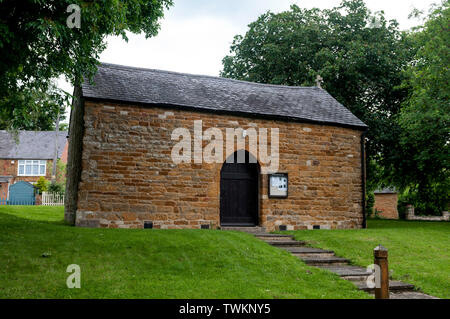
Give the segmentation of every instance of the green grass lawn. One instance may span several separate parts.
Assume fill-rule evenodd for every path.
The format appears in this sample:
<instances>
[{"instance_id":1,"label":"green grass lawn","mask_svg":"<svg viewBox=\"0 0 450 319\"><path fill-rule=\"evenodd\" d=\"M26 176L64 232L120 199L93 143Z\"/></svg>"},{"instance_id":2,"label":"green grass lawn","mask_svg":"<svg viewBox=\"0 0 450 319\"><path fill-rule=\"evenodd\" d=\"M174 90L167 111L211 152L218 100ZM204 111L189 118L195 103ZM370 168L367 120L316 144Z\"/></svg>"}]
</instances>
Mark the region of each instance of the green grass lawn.
<instances>
[{"instance_id":1,"label":"green grass lawn","mask_svg":"<svg viewBox=\"0 0 450 319\"><path fill-rule=\"evenodd\" d=\"M354 230L318 230L289 232L294 234L297 240L305 240L315 247L334 250L338 256L349 258L354 264L365 266L373 263L373 249L380 243L389 250L389 265L393 278L411 283L426 293L442 298L450 298L450 222L391 221L387 220L368 220L368 229Z\"/></svg>"},{"instance_id":2,"label":"green grass lawn","mask_svg":"<svg viewBox=\"0 0 450 319\"><path fill-rule=\"evenodd\" d=\"M370 298L370 296L357 290L352 283L340 279L335 275L306 265L297 258L282 250L273 247L245 233L208 230L162 230L90 229L67 226L63 222L63 209L58 207L26 206L0 206L0 298ZM69 264L78 264L81 268L81 289L67 289L66 284L67 275L66 269Z\"/></svg>"}]
</instances>

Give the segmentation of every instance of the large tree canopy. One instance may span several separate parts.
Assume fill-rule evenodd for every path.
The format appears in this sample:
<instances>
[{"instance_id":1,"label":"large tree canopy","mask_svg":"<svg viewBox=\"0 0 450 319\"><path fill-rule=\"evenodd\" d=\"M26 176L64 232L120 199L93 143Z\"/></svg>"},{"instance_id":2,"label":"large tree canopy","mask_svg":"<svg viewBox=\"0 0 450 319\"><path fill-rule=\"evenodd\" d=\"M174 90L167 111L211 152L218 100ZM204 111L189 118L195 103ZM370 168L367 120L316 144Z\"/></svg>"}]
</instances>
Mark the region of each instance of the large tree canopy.
<instances>
[{"instance_id":1,"label":"large tree canopy","mask_svg":"<svg viewBox=\"0 0 450 319\"><path fill-rule=\"evenodd\" d=\"M450 137L450 81L450 8L448 0L432 11L424 25L410 35L418 50L412 62L405 72L408 76L405 82L405 86L411 86L411 93L398 117L398 121L401 127L400 144L398 148L387 161L391 163L390 170L392 180L397 184L409 188L416 206L420 212L437 214L446 209L450 193L450 155L449 151Z\"/></svg>"},{"instance_id":2,"label":"large tree canopy","mask_svg":"<svg viewBox=\"0 0 450 319\"><path fill-rule=\"evenodd\" d=\"M72 84L80 83L84 76L92 76L96 70L99 55L105 48L105 37L109 35L119 35L126 39L126 31L137 33L144 32L147 37L156 35L159 27L158 23L166 8L172 4L172 0L130 0L118 1L114 0L94 1L68 0L50 0L46 1L36 0L0 0L0 105L1 123L17 124L17 119L8 117L15 114L24 114L32 107L27 97L51 90L50 80L64 74ZM67 12L67 7L72 4L78 5L80 9L80 28L68 26L67 20L74 11ZM52 93L47 98L51 99Z\"/></svg>"},{"instance_id":3,"label":"large tree canopy","mask_svg":"<svg viewBox=\"0 0 450 319\"><path fill-rule=\"evenodd\" d=\"M402 70L410 60L415 51L409 44L405 33L400 32L396 21L386 21L383 12L371 14L362 0L342 1L341 6L328 10L302 9L294 5L288 11L276 14L269 12L262 15L254 22L250 24L245 36L236 35L230 50L231 54L223 59L223 69L221 76L244 80L266 83L289 85L315 85L316 75L323 77L323 88L349 109L370 127L367 137L368 173L369 181L373 180L375 166L370 164L395 149L399 129L391 117L399 112L408 91L400 85L404 79Z\"/></svg>"}]
</instances>

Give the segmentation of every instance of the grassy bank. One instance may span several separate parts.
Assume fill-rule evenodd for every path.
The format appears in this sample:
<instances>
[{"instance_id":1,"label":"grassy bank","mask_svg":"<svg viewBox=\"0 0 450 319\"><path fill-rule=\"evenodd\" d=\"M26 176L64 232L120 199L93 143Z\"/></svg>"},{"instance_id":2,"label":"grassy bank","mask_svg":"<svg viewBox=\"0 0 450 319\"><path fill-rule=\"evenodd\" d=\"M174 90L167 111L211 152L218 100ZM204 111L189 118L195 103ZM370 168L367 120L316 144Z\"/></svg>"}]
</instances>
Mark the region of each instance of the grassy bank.
<instances>
[{"instance_id":1,"label":"grassy bank","mask_svg":"<svg viewBox=\"0 0 450 319\"><path fill-rule=\"evenodd\" d=\"M367 294L357 291L352 283L340 279L335 275L307 266L297 258L244 233L209 230L164 230L90 229L67 226L63 222L63 209L59 207L25 206L0 206L0 298L370 298ZM81 289L68 289L66 285L67 274L66 269L69 264L78 264L81 268Z\"/></svg>"}]
</instances>

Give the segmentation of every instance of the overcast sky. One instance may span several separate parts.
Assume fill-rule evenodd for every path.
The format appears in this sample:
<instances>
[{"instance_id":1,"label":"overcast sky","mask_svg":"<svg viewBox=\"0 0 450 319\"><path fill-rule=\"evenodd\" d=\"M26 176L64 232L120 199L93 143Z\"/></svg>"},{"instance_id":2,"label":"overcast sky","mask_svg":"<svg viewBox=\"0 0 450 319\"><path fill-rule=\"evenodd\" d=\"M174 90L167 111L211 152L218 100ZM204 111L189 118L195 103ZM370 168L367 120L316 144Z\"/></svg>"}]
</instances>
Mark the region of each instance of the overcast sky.
<instances>
[{"instance_id":1,"label":"overcast sky","mask_svg":"<svg viewBox=\"0 0 450 319\"><path fill-rule=\"evenodd\" d=\"M218 76L222 66L221 61L223 57L229 53L229 48L234 36L238 34L245 34L248 24L254 21L261 14L267 11L278 12L289 9L290 5L295 3L300 7L307 8L318 7L322 9L339 6L340 0L192 0L174 0L174 5L165 14L159 34L153 38L147 39L142 35L130 34L128 43L118 37L109 37L107 49L101 54L100 61L131 66L160 69L181 72ZM431 4L438 0L366 0L367 5L371 11L384 11L387 19L396 19L399 23L401 29L408 29L420 22L416 20L409 20L408 15L414 8L427 11ZM60 79L58 83L60 87L72 93L72 87Z\"/></svg>"}]
</instances>

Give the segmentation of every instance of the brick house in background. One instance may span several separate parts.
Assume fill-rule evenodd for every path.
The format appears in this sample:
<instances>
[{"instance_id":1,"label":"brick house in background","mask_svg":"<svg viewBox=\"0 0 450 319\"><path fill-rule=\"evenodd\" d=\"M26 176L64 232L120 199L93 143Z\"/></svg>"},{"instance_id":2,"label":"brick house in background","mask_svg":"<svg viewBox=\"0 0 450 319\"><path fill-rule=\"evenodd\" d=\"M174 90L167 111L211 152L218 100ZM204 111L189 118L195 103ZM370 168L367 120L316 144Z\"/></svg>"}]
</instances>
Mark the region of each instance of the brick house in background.
<instances>
[{"instance_id":1,"label":"brick house in background","mask_svg":"<svg viewBox=\"0 0 450 319\"><path fill-rule=\"evenodd\" d=\"M12 134L6 131L0 129L0 198L7 199L9 194L9 186L19 181L24 181L34 183L42 176L49 180L51 180L52 166L55 148L55 131L19 131L17 144ZM67 163L68 142L67 135L68 131L60 131L58 134L58 157L62 162Z\"/></svg>"},{"instance_id":2,"label":"brick house in background","mask_svg":"<svg viewBox=\"0 0 450 319\"><path fill-rule=\"evenodd\" d=\"M390 219L397 219L399 218L397 206L398 204L398 193L394 189L388 188L384 188L386 189L382 189L374 191L374 209L380 212L379 216L383 218Z\"/></svg>"},{"instance_id":3,"label":"brick house in background","mask_svg":"<svg viewBox=\"0 0 450 319\"><path fill-rule=\"evenodd\" d=\"M365 175L364 134L368 127L324 90L318 87L292 87L262 84L216 77L195 75L106 64L101 64L92 84L87 83L75 88L69 131L69 152L65 209L65 219L76 226L123 228L217 228L227 226L262 226L268 231L281 229L346 228L365 228ZM185 128L194 140L192 150L196 148L195 139L198 135L194 127L201 119L203 133L210 129L216 129L225 136L227 130L240 128L243 136L252 129L275 128L279 129L279 163L277 175L262 174L262 163L246 142L243 148L237 150L246 154L246 163L229 164L224 161L236 155L223 144L223 162L199 162L195 159L175 164L171 155L178 140L172 139L176 128ZM208 140L200 133L200 148L208 145ZM273 140L269 137L265 143L270 153ZM250 158L257 158L257 163L251 163Z\"/></svg>"}]
</instances>

